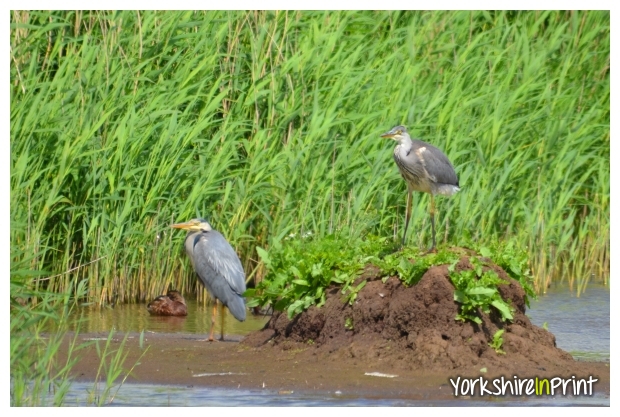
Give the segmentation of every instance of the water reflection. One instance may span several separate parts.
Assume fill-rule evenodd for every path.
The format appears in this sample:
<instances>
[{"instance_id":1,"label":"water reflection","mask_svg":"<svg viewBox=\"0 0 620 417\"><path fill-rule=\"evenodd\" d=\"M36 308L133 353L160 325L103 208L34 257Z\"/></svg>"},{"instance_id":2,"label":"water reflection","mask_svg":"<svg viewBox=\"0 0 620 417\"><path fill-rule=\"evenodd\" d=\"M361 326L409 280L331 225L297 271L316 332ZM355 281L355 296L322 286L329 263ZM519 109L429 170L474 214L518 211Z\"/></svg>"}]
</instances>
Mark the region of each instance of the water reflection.
<instances>
[{"instance_id":1,"label":"water reflection","mask_svg":"<svg viewBox=\"0 0 620 417\"><path fill-rule=\"evenodd\" d=\"M94 307L83 307L76 313L76 319L71 326L71 330L77 330L79 320L80 333L99 332L108 332L112 329L122 332L139 332L174 333L207 334L210 330L211 322L212 307L203 305L195 300L186 300L189 315L185 317L172 317L150 316L146 308L146 304L130 304L118 305L113 308L109 307L98 308ZM244 335L252 331L260 329L268 321L268 317L248 315L245 322L238 322L226 308L225 310L225 334L236 335ZM219 332L220 327L219 307L216 325L216 332Z\"/></svg>"}]
</instances>

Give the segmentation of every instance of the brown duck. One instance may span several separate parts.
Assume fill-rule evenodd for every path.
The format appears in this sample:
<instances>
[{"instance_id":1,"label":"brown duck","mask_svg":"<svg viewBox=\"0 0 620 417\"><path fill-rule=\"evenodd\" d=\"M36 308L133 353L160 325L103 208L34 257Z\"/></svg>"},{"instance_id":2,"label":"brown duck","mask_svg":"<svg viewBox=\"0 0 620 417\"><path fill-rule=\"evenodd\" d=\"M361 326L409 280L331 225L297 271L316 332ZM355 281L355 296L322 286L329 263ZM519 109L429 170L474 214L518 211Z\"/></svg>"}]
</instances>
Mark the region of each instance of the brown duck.
<instances>
[{"instance_id":1,"label":"brown duck","mask_svg":"<svg viewBox=\"0 0 620 417\"><path fill-rule=\"evenodd\" d=\"M166 295L159 296L154 300L148 304L147 309L151 315L162 316L187 316L187 309L185 301L181 294L175 290L169 290Z\"/></svg>"}]
</instances>

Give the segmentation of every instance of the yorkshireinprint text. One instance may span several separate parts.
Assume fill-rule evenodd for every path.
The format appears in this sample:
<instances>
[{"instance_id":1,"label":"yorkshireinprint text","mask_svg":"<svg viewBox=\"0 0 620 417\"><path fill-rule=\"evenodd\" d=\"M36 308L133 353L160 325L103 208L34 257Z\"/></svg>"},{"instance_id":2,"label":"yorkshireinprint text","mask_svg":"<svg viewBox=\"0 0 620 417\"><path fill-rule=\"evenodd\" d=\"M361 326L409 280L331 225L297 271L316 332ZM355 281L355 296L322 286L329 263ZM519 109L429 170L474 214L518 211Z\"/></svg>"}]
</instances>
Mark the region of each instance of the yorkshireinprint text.
<instances>
[{"instance_id":1,"label":"yorkshireinprint text","mask_svg":"<svg viewBox=\"0 0 620 417\"><path fill-rule=\"evenodd\" d=\"M503 377L488 380L481 377L473 379L457 377L455 381L452 377L449 379L454 389L455 396L472 396L477 393L481 396L488 395L501 396L509 394L514 395L554 395L558 394L565 395L569 394L574 396L583 395L587 395L591 396L593 393L593 384L599 380L590 376L587 381L585 378L577 379L573 376L567 379L556 377L551 379L527 378L522 379L515 375L512 379Z\"/></svg>"}]
</instances>

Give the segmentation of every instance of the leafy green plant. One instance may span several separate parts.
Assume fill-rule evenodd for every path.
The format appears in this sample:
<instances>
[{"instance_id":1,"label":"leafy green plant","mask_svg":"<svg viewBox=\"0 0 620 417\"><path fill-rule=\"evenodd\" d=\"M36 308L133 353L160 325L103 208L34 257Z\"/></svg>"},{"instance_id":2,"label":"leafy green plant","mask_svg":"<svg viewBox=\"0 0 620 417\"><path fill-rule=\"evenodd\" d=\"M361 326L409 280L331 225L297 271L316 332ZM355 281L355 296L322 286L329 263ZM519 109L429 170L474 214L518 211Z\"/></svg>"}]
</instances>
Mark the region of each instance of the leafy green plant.
<instances>
[{"instance_id":1,"label":"leafy green plant","mask_svg":"<svg viewBox=\"0 0 620 417\"><path fill-rule=\"evenodd\" d=\"M248 307L271 305L278 311L286 310L290 318L313 305L322 306L325 301L325 290L331 285L342 285L342 292L348 302L352 303L360 290L365 286L365 281L353 286L353 282L361 273L365 265L377 259L373 254L379 252L386 243L386 239L370 237L353 245L348 239L338 236L329 236L323 239L303 238L289 239L281 243L275 242L269 252L257 247L258 253L268 272L262 282L254 289L248 289L244 295L252 299L248 302Z\"/></svg>"},{"instance_id":2,"label":"leafy green plant","mask_svg":"<svg viewBox=\"0 0 620 417\"><path fill-rule=\"evenodd\" d=\"M303 311L312 305L322 306L325 301L325 290L332 285L340 286L344 301L353 304L359 292L366 284L365 280L355 283L356 279L361 275L366 265L371 264L379 268L380 275L385 277L398 276L406 286L415 285L426 271L432 266L453 262L459 258L458 253L442 248L435 254L422 255L421 250L410 248L395 251L395 246L388 238L372 236L352 241L345 237L332 235L325 238L291 238L276 243L267 251L259 247L257 252L264 263L267 272L262 282L253 289L248 289L244 295L249 298L248 307L272 305L275 310L284 311L291 317Z\"/></svg>"},{"instance_id":3,"label":"leafy green plant","mask_svg":"<svg viewBox=\"0 0 620 417\"><path fill-rule=\"evenodd\" d=\"M343 288L341 292L344 294L349 305L352 305L355 301L360 290L366 285L366 281L361 281L358 285L354 286L350 284L352 284L349 280Z\"/></svg>"},{"instance_id":4,"label":"leafy green plant","mask_svg":"<svg viewBox=\"0 0 620 417\"><path fill-rule=\"evenodd\" d=\"M491 259L493 263L499 266L507 272L509 276L518 281L521 285L526 293L525 300L526 305L529 307L529 299L537 296L532 284L533 280L529 264L528 253L526 250L518 248L513 240L493 242L490 246L481 246L477 245L477 251L484 257Z\"/></svg>"},{"instance_id":5,"label":"leafy green plant","mask_svg":"<svg viewBox=\"0 0 620 417\"><path fill-rule=\"evenodd\" d=\"M417 284L427 270L432 266L452 263L459 259L459 254L445 248L440 248L437 253L423 254L423 251L411 248L404 249L387 255L383 258L376 261L376 265L380 267L386 277L398 275L405 285L410 286Z\"/></svg>"},{"instance_id":6,"label":"leafy green plant","mask_svg":"<svg viewBox=\"0 0 620 417\"><path fill-rule=\"evenodd\" d=\"M503 320L513 319L510 305L501 298L496 286L506 283L490 270L483 272L485 262L475 256L469 257L474 270L467 270L456 273L453 267L462 255L461 251L440 247L437 253L423 254L420 250L409 247L395 251L388 239L371 236L352 242L345 237L332 235L324 239L294 237L276 243L267 251L259 247L257 251L267 270L264 280L255 288L246 290L249 307L272 305L275 310L286 311L290 318L313 305L322 306L325 301L325 290L332 285L340 286L345 301L352 305L359 291L366 285L365 279L354 285L355 280L360 276L366 265L372 264L379 268L380 274L385 279L391 276L398 276L406 286L415 285L432 265L450 264L450 278L455 287L455 300L462 305L457 319L481 322L476 312L479 308L488 314L491 306L498 310ZM483 258L498 259L505 264L519 265L523 262L522 251L516 261L509 258L516 251L508 244L509 250L505 250L506 245L499 245L492 249L482 248ZM529 285L531 277L526 270L513 267L513 276L525 285Z\"/></svg>"},{"instance_id":7,"label":"leafy green plant","mask_svg":"<svg viewBox=\"0 0 620 417\"><path fill-rule=\"evenodd\" d=\"M463 321L470 320L479 324L483 322L478 315L478 309L485 313L490 313L490 308L493 307L500 313L502 320L512 320L513 318L510 305L502 299L496 286L507 283L500 279L495 272L491 270L483 271L483 263L476 257L471 257L470 261L474 269L470 269L456 272L453 263L449 268L451 281L455 287L454 298L461 305L459 314L455 318Z\"/></svg>"},{"instance_id":8,"label":"leafy green plant","mask_svg":"<svg viewBox=\"0 0 620 417\"><path fill-rule=\"evenodd\" d=\"M353 331L354 329L353 319L351 317L347 317L345 320L344 325L345 329Z\"/></svg>"},{"instance_id":9,"label":"leafy green plant","mask_svg":"<svg viewBox=\"0 0 620 417\"><path fill-rule=\"evenodd\" d=\"M495 332L495 333L492 340L489 344L490 347L494 349L496 353L505 355L505 351L502 350L502 348L504 341L502 336L504 332L504 329L500 329Z\"/></svg>"}]
</instances>

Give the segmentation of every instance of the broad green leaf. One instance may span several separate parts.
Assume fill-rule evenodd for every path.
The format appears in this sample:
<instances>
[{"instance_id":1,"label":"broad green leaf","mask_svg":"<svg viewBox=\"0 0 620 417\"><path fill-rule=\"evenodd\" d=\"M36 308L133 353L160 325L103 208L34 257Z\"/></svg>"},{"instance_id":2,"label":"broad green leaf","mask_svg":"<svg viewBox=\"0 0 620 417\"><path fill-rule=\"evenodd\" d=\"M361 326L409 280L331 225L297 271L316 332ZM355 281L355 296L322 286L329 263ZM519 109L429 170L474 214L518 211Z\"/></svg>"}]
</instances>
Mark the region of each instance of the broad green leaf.
<instances>
[{"instance_id":1,"label":"broad green leaf","mask_svg":"<svg viewBox=\"0 0 620 417\"><path fill-rule=\"evenodd\" d=\"M498 291L496 289L492 288L479 287L476 287L466 290L467 294L471 296L472 295L484 295L489 296L494 294Z\"/></svg>"},{"instance_id":2,"label":"broad green leaf","mask_svg":"<svg viewBox=\"0 0 620 417\"><path fill-rule=\"evenodd\" d=\"M491 305L498 309L504 319L513 320L513 317L509 306L503 301L495 300L491 302Z\"/></svg>"}]
</instances>

